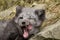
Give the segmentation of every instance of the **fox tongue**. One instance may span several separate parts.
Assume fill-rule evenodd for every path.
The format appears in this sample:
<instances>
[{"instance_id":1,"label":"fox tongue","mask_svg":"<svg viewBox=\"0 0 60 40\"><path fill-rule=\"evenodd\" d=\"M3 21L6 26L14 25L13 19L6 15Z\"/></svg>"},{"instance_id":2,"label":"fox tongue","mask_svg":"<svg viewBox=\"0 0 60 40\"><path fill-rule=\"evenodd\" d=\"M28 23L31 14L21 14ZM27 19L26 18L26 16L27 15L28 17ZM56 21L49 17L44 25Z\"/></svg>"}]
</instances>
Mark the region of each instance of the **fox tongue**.
<instances>
[{"instance_id":1,"label":"fox tongue","mask_svg":"<svg viewBox=\"0 0 60 40\"><path fill-rule=\"evenodd\" d=\"M24 30L23 37L26 38L28 38L29 34L27 30L27 29L30 30L32 29L32 25L30 25L25 29Z\"/></svg>"},{"instance_id":2,"label":"fox tongue","mask_svg":"<svg viewBox=\"0 0 60 40\"><path fill-rule=\"evenodd\" d=\"M32 29L32 25L29 25L28 28L30 31Z\"/></svg>"},{"instance_id":3,"label":"fox tongue","mask_svg":"<svg viewBox=\"0 0 60 40\"><path fill-rule=\"evenodd\" d=\"M24 38L28 38L28 31L26 30L24 30L23 38L24 36Z\"/></svg>"}]
</instances>

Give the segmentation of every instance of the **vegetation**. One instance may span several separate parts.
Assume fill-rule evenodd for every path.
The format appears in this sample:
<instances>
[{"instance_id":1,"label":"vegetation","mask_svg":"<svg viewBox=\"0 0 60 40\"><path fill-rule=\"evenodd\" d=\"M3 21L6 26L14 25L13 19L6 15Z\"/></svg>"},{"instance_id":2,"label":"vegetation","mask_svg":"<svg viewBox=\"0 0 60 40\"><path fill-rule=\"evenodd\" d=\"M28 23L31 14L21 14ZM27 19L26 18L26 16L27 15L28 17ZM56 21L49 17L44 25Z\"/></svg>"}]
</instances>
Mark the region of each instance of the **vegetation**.
<instances>
[{"instance_id":1,"label":"vegetation","mask_svg":"<svg viewBox=\"0 0 60 40\"><path fill-rule=\"evenodd\" d=\"M50 8L50 6L54 6L54 4L60 5L58 4L60 4L60 0L0 0L0 11L4 10L12 6L17 5L25 6L29 6L33 4L35 2L39 4L40 3L46 3Z\"/></svg>"},{"instance_id":2,"label":"vegetation","mask_svg":"<svg viewBox=\"0 0 60 40\"><path fill-rule=\"evenodd\" d=\"M51 19L46 20L43 24L45 26L49 24L55 23L56 21L60 19L60 0L0 0L0 14L5 14L4 13L4 11L10 8L12 9L10 10L14 9L10 7L12 7L16 5L25 6L23 7L29 6L27 7L32 7L32 6L34 3L39 4L46 4L47 5L46 10L46 14L47 16L46 17ZM13 13L5 17L0 16L0 19L9 19L13 17L14 13L13 11L16 11L14 10L11 12ZM9 13L9 10L8 11ZM2 12L3 13L1 13L1 12ZM49 15L51 16L48 16Z\"/></svg>"}]
</instances>

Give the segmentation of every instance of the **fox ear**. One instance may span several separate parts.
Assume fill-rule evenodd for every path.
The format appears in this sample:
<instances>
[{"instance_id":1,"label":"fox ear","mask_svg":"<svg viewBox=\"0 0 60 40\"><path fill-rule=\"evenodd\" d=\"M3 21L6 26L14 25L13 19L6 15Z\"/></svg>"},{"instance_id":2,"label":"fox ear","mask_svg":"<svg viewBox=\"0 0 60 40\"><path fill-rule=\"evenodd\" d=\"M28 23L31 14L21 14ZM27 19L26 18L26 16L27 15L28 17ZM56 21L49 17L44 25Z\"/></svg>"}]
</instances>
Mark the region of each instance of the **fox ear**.
<instances>
[{"instance_id":1,"label":"fox ear","mask_svg":"<svg viewBox=\"0 0 60 40\"><path fill-rule=\"evenodd\" d=\"M16 9L16 15L14 16L18 16L22 11L22 7L21 6L17 6Z\"/></svg>"},{"instance_id":2,"label":"fox ear","mask_svg":"<svg viewBox=\"0 0 60 40\"><path fill-rule=\"evenodd\" d=\"M40 20L43 20L45 17L45 10L41 9L37 9L39 10L35 10L35 14L39 17Z\"/></svg>"}]
</instances>

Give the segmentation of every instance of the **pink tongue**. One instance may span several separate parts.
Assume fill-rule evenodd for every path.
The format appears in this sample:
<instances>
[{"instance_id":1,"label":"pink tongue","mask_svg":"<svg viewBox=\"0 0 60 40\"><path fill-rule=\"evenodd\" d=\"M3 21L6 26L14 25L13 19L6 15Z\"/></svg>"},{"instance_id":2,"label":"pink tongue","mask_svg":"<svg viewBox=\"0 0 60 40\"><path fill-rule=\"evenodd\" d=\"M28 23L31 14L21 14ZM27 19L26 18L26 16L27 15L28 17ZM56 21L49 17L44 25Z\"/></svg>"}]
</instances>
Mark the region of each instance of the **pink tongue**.
<instances>
[{"instance_id":1,"label":"pink tongue","mask_svg":"<svg viewBox=\"0 0 60 40\"><path fill-rule=\"evenodd\" d=\"M30 26L29 24L28 29L31 30L32 28L31 24Z\"/></svg>"},{"instance_id":2,"label":"pink tongue","mask_svg":"<svg viewBox=\"0 0 60 40\"><path fill-rule=\"evenodd\" d=\"M25 28L24 31L23 37L25 38L28 38L29 35L27 29L29 30L33 29L32 28L32 26L30 24L26 30Z\"/></svg>"},{"instance_id":3,"label":"pink tongue","mask_svg":"<svg viewBox=\"0 0 60 40\"><path fill-rule=\"evenodd\" d=\"M24 38L28 38L28 31L24 30L23 38L24 36Z\"/></svg>"}]
</instances>

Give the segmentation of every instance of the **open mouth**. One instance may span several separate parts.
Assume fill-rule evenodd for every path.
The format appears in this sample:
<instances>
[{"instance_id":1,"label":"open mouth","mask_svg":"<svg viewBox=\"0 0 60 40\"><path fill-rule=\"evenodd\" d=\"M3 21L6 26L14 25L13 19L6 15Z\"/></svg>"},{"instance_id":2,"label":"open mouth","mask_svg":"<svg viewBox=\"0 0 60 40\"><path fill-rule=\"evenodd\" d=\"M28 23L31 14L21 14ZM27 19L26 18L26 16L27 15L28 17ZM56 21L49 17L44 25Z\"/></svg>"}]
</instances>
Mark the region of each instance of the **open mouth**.
<instances>
[{"instance_id":1,"label":"open mouth","mask_svg":"<svg viewBox=\"0 0 60 40\"><path fill-rule=\"evenodd\" d=\"M29 36L29 32L32 28L32 25L29 25L21 27L23 31L23 36L24 38L28 38Z\"/></svg>"}]
</instances>

